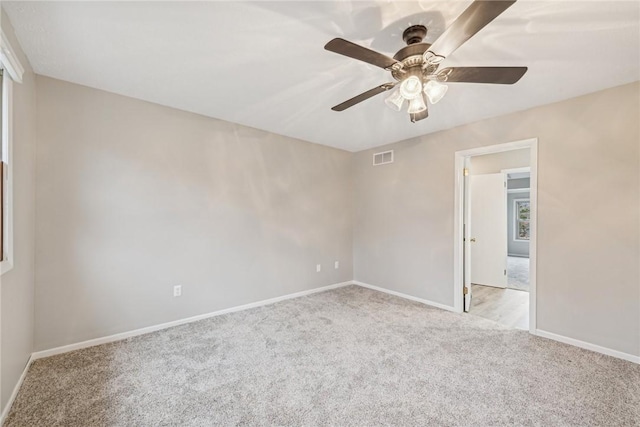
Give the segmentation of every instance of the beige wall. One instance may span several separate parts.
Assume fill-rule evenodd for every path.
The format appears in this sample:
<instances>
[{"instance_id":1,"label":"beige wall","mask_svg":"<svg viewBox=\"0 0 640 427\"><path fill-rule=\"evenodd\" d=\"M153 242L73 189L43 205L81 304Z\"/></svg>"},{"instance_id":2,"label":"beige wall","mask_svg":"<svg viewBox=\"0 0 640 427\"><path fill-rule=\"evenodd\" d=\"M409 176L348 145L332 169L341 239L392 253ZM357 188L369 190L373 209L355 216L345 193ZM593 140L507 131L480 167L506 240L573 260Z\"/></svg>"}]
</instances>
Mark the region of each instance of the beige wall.
<instances>
[{"instance_id":1,"label":"beige wall","mask_svg":"<svg viewBox=\"0 0 640 427\"><path fill-rule=\"evenodd\" d=\"M1 325L1 335L0 352L1 368L0 410L4 408L33 350L34 310L34 264L35 242L34 232L35 216L35 171L36 139L35 116L36 112L35 77L26 58L22 52L6 14L2 10L1 17L2 30L6 35L25 69L23 84L13 84L13 164L9 167L13 168L14 194L14 268L0 277Z\"/></svg>"},{"instance_id":2,"label":"beige wall","mask_svg":"<svg viewBox=\"0 0 640 427\"><path fill-rule=\"evenodd\" d=\"M41 350L144 327L352 279L351 153L305 142L73 84L38 76L37 228L36 321L35 348ZM171 288L182 284L182 296L174 299ZM317 263L323 264L321 273L315 273ZM338 271L332 266L336 260L341 263Z\"/></svg>"},{"instance_id":3,"label":"beige wall","mask_svg":"<svg viewBox=\"0 0 640 427\"><path fill-rule=\"evenodd\" d=\"M475 156L471 157L469 169L471 174L482 174L499 173L504 169L510 169L521 168L530 166L530 155L531 151L528 147L524 149L520 149L497 153Z\"/></svg>"},{"instance_id":4,"label":"beige wall","mask_svg":"<svg viewBox=\"0 0 640 427\"><path fill-rule=\"evenodd\" d=\"M539 141L538 156L538 267L537 271L538 329L599 345L634 355L640 355L640 156L640 83L636 82L585 96L471 124L359 153L354 156L355 215L354 220L354 272L356 280L448 305L453 305L453 255L454 153L459 150L537 137ZM371 154L383 149L395 149L395 164L371 167Z\"/></svg>"},{"instance_id":5,"label":"beige wall","mask_svg":"<svg viewBox=\"0 0 640 427\"><path fill-rule=\"evenodd\" d=\"M640 84L636 83L394 144L396 163L372 168L371 150L352 154L48 78L38 77L37 129L36 320L33 327L33 181L34 131L31 127L35 98L32 74L26 74L24 87L16 92L17 140L25 141L16 150L19 191L16 246L24 261L2 279L2 400L6 400L30 352L34 327L37 351L338 282L354 279L448 305L453 304L453 153L458 150L535 137L539 138L538 217L538 328L640 356L640 174L640 133L638 127ZM173 298L170 293L174 284L183 285L183 297ZM340 270L332 269L335 259L341 262ZM324 266L321 273L314 272L317 262Z\"/></svg>"}]
</instances>

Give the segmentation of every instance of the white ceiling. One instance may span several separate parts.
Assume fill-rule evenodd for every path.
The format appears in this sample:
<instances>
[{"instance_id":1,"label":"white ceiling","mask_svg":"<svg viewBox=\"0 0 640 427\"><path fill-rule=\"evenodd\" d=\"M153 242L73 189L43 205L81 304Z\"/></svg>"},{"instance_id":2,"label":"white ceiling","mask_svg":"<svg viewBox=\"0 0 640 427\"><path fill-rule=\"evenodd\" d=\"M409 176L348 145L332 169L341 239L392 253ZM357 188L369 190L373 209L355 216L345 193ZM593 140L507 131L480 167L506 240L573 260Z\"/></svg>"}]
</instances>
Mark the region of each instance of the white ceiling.
<instances>
[{"instance_id":1,"label":"white ceiling","mask_svg":"<svg viewBox=\"0 0 640 427\"><path fill-rule=\"evenodd\" d=\"M636 1L519 1L449 57L442 66L529 66L529 72L514 86L451 84L447 95L439 104L430 107L430 118L413 125L406 115L386 108L382 94L341 113L330 111L331 106L391 79L384 70L323 50L324 44L334 37L342 37L392 56L404 44L400 36L407 25L421 23L430 28L425 42L431 42L471 3L467 1L423 1L401 2L383 0L375 1L195 2L173 1L151 2L20 2L2 1L22 45L37 73L325 145L356 151L539 105L550 103L640 79L640 3Z\"/></svg>"}]
</instances>

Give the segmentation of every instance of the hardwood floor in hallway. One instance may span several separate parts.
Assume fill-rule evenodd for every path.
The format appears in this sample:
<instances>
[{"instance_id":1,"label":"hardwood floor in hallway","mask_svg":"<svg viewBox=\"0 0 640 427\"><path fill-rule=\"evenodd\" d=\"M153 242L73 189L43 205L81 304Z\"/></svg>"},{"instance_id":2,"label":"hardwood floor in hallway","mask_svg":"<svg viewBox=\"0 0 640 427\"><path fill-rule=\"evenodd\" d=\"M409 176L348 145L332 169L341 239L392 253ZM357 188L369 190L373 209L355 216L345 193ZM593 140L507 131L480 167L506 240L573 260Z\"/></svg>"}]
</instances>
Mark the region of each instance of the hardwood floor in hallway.
<instances>
[{"instance_id":1,"label":"hardwood floor in hallway","mask_svg":"<svg viewBox=\"0 0 640 427\"><path fill-rule=\"evenodd\" d=\"M507 326L520 329L528 330L529 326L529 292L511 289L505 289L473 284L472 287L472 298L470 314L496 321Z\"/></svg>"}]
</instances>

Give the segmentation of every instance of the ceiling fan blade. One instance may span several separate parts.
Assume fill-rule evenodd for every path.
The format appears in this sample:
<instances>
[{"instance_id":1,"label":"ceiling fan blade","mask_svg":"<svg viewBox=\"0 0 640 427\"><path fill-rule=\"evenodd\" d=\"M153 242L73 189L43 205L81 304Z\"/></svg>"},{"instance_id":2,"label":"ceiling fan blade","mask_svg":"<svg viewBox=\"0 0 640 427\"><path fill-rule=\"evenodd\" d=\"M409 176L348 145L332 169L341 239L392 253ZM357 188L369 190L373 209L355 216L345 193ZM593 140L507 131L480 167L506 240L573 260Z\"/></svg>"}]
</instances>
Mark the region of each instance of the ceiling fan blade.
<instances>
[{"instance_id":1,"label":"ceiling fan blade","mask_svg":"<svg viewBox=\"0 0 640 427\"><path fill-rule=\"evenodd\" d=\"M414 123L421 120L426 119L428 116L428 108L422 112L413 114L409 114L411 122ZM427 105L428 106L426 95L422 94L426 106Z\"/></svg>"},{"instance_id":2,"label":"ceiling fan blade","mask_svg":"<svg viewBox=\"0 0 640 427\"><path fill-rule=\"evenodd\" d=\"M387 56L369 49L340 38L335 38L326 44L324 48L327 50L359 60L386 69L397 63L397 61Z\"/></svg>"},{"instance_id":3,"label":"ceiling fan blade","mask_svg":"<svg viewBox=\"0 0 640 427\"><path fill-rule=\"evenodd\" d=\"M476 0L458 17L430 47L429 51L444 57L448 56L474 35L507 9L514 4L516 0Z\"/></svg>"},{"instance_id":4,"label":"ceiling fan blade","mask_svg":"<svg viewBox=\"0 0 640 427\"><path fill-rule=\"evenodd\" d=\"M374 96L387 91L393 88L396 83L386 83L362 93L344 102L333 107L332 108L333 111L343 111L348 108Z\"/></svg>"},{"instance_id":5,"label":"ceiling fan blade","mask_svg":"<svg viewBox=\"0 0 640 427\"><path fill-rule=\"evenodd\" d=\"M528 67L452 67L441 70L438 74L438 80L449 83L453 82L474 83L505 84L515 84L526 72Z\"/></svg>"}]
</instances>

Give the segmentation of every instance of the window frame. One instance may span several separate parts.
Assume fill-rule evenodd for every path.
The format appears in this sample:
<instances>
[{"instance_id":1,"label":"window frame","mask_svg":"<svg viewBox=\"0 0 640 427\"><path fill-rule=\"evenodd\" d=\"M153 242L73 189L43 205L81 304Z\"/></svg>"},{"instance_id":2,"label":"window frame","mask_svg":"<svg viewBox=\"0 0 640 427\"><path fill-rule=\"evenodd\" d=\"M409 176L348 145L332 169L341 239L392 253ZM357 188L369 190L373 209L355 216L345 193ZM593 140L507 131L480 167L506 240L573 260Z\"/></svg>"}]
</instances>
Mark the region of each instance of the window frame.
<instances>
[{"instance_id":1,"label":"window frame","mask_svg":"<svg viewBox=\"0 0 640 427\"><path fill-rule=\"evenodd\" d=\"M2 115L2 133L1 137L2 149L2 157L0 160L4 163L3 172L4 175L0 181L0 184L5 186L2 193L4 199L3 203L4 217L2 221L3 230L2 237L4 241L2 245L3 252L0 263L0 276L13 269L14 259L13 230L14 226L13 217L13 172L12 151L13 146L12 141L12 89L13 83L2 63L0 63L0 68L3 68L1 111Z\"/></svg>"},{"instance_id":2,"label":"window frame","mask_svg":"<svg viewBox=\"0 0 640 427\"><path fill-rule=\"evenodd\" d=\"M517 242L530 242L530 227L529 230L529 239L525 239L519 238L519 232L518 234L519 226L520 222L528 222L531 226L531 215L528 220L519 220L518 202L526 202L531 204L530 198L514 198L513 201L513 215L514 219L513 224L513 240Z\"/></svg>"},{"instance_id":3,"label":"window frame","mask_svg":"<svg viewBox=\"0 0 640 427\"><path fill-rule=\"evenodd\" d=\"M0 262L0 277L14 268L14 234L13 157L13 83L22 83L24 69L4 32L0 29L0 67L3 71L1 108L2 132L0 136L2 147L2 160L6 166L3 170L4 175L0 181L4 185L3 198L4 196L3 229L2 238L4 239L3 246L4 253Z\"/></svg>"}]
</instances>

